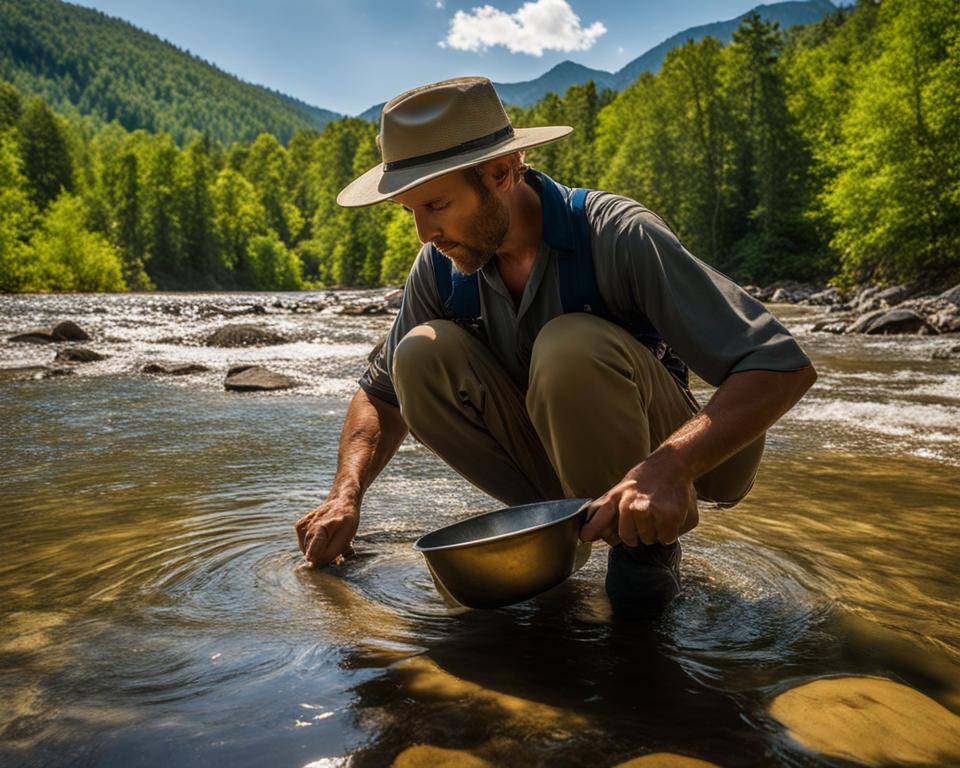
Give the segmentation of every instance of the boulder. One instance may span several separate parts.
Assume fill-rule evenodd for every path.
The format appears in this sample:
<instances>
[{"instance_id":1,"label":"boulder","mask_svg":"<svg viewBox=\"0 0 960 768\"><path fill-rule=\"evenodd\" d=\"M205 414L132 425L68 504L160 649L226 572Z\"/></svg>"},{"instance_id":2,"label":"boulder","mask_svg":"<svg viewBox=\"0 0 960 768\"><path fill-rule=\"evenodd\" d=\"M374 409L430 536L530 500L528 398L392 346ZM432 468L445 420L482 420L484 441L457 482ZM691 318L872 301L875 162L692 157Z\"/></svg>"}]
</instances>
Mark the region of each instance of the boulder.
<instances>
[{"instance_id":1,"label":"boulder","mask_svg":"<svg viewBox=\"0 0 960 768\"><path fill-rule=\"evenodd\" d=\"M936 332L924 318L911 309L894 309L884 313L870 324L865 332L872 335L913 334L923 331Z\"/></svg>"},{"instance_id":2,"label":"boulder","mask_svg":"<svg viewBox=\"0 0 960 768\"><path fill-rule=\"evenodd\" d=\"M865 333L871 324L877 319L887 312L881 309L879 310L874 310L865 314L861 314L853 323L846 328L845 333Z\"/></svg>"},{"instance_id":3,"label":"boulder","mask_svg":"<svg viewBox=\"0 0 960 768\"><path fill-rule=\"evenodd\" d=\"M78 363L93 362L106 359L106 356L88 348L82 347L70 347L59 350L54 358L54 362Z\"/></svg>"},{"instance_id":4,"label":"boulder","mask_svg":"<svg viewBox=\"0 0 960 768\"><path fill-rule=\"evenodd\" d=\"M960 359L960 344L949 347L944 347L933 352L932 359Z\"/></svg>"},{"instance_id":5,"label":"boulder","mask_svg":"<svg viewBox=\"0 0 960 768\"><path fill-rule=\"evenodd\" d=\"M960 284L959 284L939 294L938 298L952 303L956 305L960 305Z\"/></svg>"},{"instance_id":6,"label":"boulder","mask_svg":"<svg viewBox=\"0 0 960 768\"><path fill-rule=\"evenodd\" d=\"M91 338L82 328L72 321L62 321L49 328L33 328L8 338L9 342L46 343L60 341L87 341Z\"/></svg>"},{"instance_id":7,"label":"boulder","mask_svg":"<svg viewBox=\"0 0 960 768\"><path fill-rule=\"evenodd\" d=\"M882 290L875 294L874 298L886 306L891 307L895 306L909 297L911 291L909 287L905 285L895 285Z\"/></svg>"},{"instance_id":8,"label":"boulder","mask_svg":"<svg viewBox=\"0 0 960 768\"><path fill-rule=\"evenodd\" d=\"M812 294L800 302L805 305L816 306L830 306L843 304L839 289L835 285L824 290Z\"/></svg>"},{"instance_id":9,"label":"boulder","mask_svg":"<svg viewBox=\"0 0 960 768\"><path fill-rule=\"evenodd\" d=\"M257 365L235 366L228 372L224 382L225 389L235 391L270 391L286 389L297 386L299 382L292 378L269 370Z\"/></svg>"},{"instance_id":10,"label":"boulder","mask_svg":"<svg viewBox=\"0 0 960 768\"><path fill-rule=\"evenodd\" d=\"M227 347L238 347L283 344L288 341L286 337L265 327L251 324L233 324L223 326L207 337L204 343L208 346Z\"/></svg>"},{"instance_id":11,"label":"boulder","mask_svg":"<svg viewBox=\"0 0 960 768\"><path fill-rule=\"evenodd\" d=\"M144 373L170 375L187 375L197 373L205 372L210 370L207 366L196 363L155 361L146 364L140 369Z\"/></svg>"}]
</instances>

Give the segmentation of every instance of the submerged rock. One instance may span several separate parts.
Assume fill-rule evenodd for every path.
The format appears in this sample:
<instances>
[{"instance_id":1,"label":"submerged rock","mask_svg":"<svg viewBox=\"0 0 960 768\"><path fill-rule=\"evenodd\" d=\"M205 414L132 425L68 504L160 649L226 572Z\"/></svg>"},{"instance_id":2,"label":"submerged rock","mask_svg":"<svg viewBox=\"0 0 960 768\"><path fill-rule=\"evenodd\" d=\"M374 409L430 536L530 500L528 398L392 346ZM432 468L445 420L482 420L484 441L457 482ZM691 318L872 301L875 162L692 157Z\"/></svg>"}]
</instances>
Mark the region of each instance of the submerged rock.
<instances>
[{"instance_id":1,"label":"submerged rock","mask_svg":"<svg viewBox=\"0 0 960 768\"><path fill-rule=\"evenodd\" d=\"M54 362L80 363L100 361L106 359L106 356L88 348L82 347L69 347L58 351L54 359Z\"/></svg>"},{"instance_id":2,"label":"submerged rock","mask_svg":"<svg viewBox=\"0 0 960 768\"><path fill-rule=\"evenodd\" d=\"M81 327L72 321L62 321L51 327L47 328L34 328L7 338L7 341L33 343L47 343L59 341L87 341L91 338Z\"/></svg>"},{"instance_id":3,"label":"submerged rock","mask_svg":"<svg viewBox=\"0 0 960 768\"><path fill-rule=\"evenodd\" d=\"M285 336L265 327L251 324L230 324L222 327L207 337L204 343L208 346L227 347L238 347L281 344L289 341Z\"/></svg>"},{"instance_id":4,"label":"submerged rock","mask_svg":"<svg viewBox=\"0 0 960 768\"><path fill-rule=\"evenodd\" d=\"M298 386L299 382L289 376L271 371L258 365L240 365L231 367L224 381L225 389L235 391L270 391L287 389Z\"/></svg>"},{"instance_id":5,"label":"submerged rock","mask_svg":"<svg viewBox=\"0 0 960 768\"><path fill-rule=\"evenodd\" d=\"M141 369L142 373L169 375L187 375L197 373L205 372L210 370L207 366L196 363L156 361L145 364Z\"/></svg>"},{"instance_id":6,"label":"submerged rock","mask_svg":"<svg viewBox=\"0 0 960 768\"><path fill-rule=\"evenodd\" d=\"M21 367L0 368L0 382L44 379L73 374L72 370L68 368L62 368L47 366L23 366Z\"/></svg>"},{"instance_id":7,"label":"submerged rock","mask_svg":"<svg viewBox=\"0 0 960 768\"><path fill-rule=\"evenodd\" d=\"M863 677L842 677L816 680L785 692L775 698L769 708L770 714L787 728L790 737L807 749L838 759L871 766L910 764L917 765L960 765L960 718L933 700L911 688L886 679Z\"/></svg>"}]
</instances>

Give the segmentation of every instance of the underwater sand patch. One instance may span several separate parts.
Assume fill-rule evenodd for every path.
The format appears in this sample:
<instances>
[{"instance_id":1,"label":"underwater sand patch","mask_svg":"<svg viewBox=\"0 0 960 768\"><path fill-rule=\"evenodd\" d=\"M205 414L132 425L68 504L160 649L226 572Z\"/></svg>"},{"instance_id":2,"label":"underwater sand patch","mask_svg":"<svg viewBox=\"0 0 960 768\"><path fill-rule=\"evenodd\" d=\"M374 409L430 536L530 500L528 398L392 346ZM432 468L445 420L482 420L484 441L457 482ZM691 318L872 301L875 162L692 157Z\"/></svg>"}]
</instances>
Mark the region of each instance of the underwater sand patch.
<instances>
[{"instance_id":1,"label":"underwater sand patch","mask_svg":"<svg viewBox=\"0 0 960 768\"><path fill-rule=\"evenodd\" d=\"M804 747L822 754L871 766L895 764L934 765L960 764L960 718L936 702L910 687L883 678L843 677L816 680L785 692L775 698L769 708L770 714L787 727L790 737Z\"/></svg>"},{"instance_id":2,"label":"underwater sand patch","mask_svg":"<svg viewBox=\"0 0 960 768\"><path fill-rule=\"evenodd\" d=\"M464 750L443 748L427 745L416 745L405 750L399 754L391 765L391 768L494 768L491 763Z\"/></svg>"},{"instance_id":3,"label":"underwater sand patch","mask_svg":"<svg viewBox=\"0 0 960 768\"><path fill-rule=\"evenodd\" d=\"M721 768L713 763L673 753L652 753L619 764L613 768Z\"/></svg>"},{"instance_id":4,"label":"underwater sand patch","mask_svg":"<svg viewBox=\"0 0 960 768\"><path fill-rule=\"evenodd\" d=\"M422 655L395 663L390 667L403 675L405 692L414 697L449 701L469 698L476 702L494 706L503 714L517 719L539 732L547 728L552 728L564 733L568 728L581 728L587 725L586 719L579 715L552 706L485 688L479 685L457 677L445 671L432 660Z\"/></svg>"}]
</instances>

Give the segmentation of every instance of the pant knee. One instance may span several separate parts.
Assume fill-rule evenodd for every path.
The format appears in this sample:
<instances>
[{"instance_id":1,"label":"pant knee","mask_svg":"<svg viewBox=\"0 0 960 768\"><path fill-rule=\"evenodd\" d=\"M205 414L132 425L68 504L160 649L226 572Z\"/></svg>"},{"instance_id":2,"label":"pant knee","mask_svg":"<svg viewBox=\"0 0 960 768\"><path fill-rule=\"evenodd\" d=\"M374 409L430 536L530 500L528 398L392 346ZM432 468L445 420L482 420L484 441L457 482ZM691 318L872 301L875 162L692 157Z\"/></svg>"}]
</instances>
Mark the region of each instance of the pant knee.
<instances>
[{"instance_id":1,"label":"pant knee","mask_svg":"<svg viewBox=\"0 0 960 768\"><path fill-rule=\"evenodd\" d=\"M586 313L571 313L558 316L546 323L537 336L532 349L527 397L528 410L537 401L553 397L578 399L596 391L596 387L611 381L611 377L635 382L634 363L626 352L621 334L627 332L610 322Z\"/></svg>"},{"instance_id":2,"label":"pant knee","mask_svg":"<svg viewBox=\"0 0 960 768\"><path fill-rule=\"evenodd\" d=\"M452 355L460 350L454 335L458 332L463 332L453 322L446 320L433 320L415 327L400 340L394 352L391 371L395 386L402 386L404 382L417 380L442 368Z\"/></svg>"}]
</instances>

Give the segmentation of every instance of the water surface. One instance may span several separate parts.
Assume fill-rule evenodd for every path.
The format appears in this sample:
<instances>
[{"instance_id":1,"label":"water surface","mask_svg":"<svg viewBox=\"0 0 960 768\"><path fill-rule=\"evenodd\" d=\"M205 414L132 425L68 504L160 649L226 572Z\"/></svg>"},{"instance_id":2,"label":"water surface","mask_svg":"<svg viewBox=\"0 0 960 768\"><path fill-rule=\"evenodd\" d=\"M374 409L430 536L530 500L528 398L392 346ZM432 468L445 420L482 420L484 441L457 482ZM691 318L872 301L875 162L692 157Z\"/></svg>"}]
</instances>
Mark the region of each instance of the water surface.
<instances>
[{"instance_id":1,"label":"water surface","mask_svg":"<svg viewBox=\"0 0 960 768\"><path fill-rule=\"evenodd\" d=\"M873 675L904 683L960 713L960 621L957 586L960 443L960 363L929 359L943 339L811 335L815 310L777 307L818 365L820 380L805 400L771 431L767 456L753 494L733 511L705 510L701 526L684 539L684 594L657 623L637 626L612 622L602 587L606 550L598 546L587 566L562 586L532 601L498 611L449 612L411 543L427 530L497 506L415 442L408 441L367 494L354 558L319 572L302 568L292 523L322 500L333 476L340 425L368 349L391 319L342 317L310 305L330 298L304 294L7 297L0 300L0 334L69 317L89 330L106 361L78 366L72 377L0 382L0 538L0 762L6 765L385 765L414 743L464 749L500 765L607 766L654 751L670 751L726 765L836 765L830 759L802 749L766 711L781 691L827 675ZM242 308L256 301L269 312L251 319L287 333L291 343L257 349L222 350L201 346L203 335L227 321L208 307ZM256 361L300 379L304 386L281 394L234 394L221 389L228 363ZM144 361L160 359L206 362L213 371L171 380L138 373ZM0 367L49 363L55 346L0 343Z\"/></svg>"}]
</instances>

